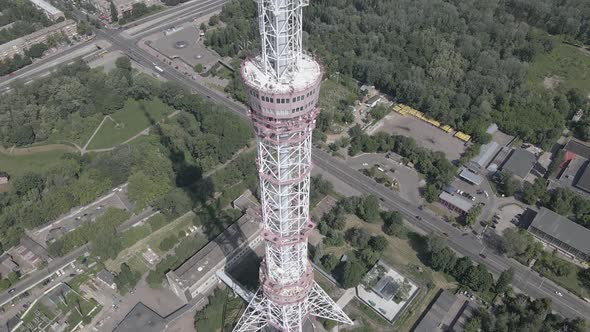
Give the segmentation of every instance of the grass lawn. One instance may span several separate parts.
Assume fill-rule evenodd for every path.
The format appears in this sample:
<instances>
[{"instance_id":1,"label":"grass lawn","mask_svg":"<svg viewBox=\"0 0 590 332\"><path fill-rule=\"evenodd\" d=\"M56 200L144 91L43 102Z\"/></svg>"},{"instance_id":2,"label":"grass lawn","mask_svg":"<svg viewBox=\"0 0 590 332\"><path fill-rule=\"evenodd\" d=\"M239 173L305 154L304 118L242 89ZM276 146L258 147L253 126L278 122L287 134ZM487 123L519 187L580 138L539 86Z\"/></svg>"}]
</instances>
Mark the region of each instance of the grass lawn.
<instances>
[{"instance_id":1,"label":"grass lawn","mask_svg":"<svg viewBox=\"0 0 590 332\"><path fill-rule=\"evenodd\" d=\"M173 112L173 109L157 98L152 100L140 101L136 101L131 99L127 100L123 109L118 111L111 115L112 118L116 123L107 119L87 148L92 149L109 148L120 144L144 130Z\"/></svg>"},{"instance_id":2,"label":"grass lawn","mask_svg":"<svg viewBox=\"0 0 590 332\"><path fill-rule=\"evenodd\" d=\"M17 331L26 331L28 327L38 327L42 329L49 322L55 319L55 315L48 307L38 301L29 311L25 316L21 317L23 324Z\"/></svg>"},{"instance_id":3,"label":"grass lawn","mask_svg":"<svg viewBox=\"0 0 590 332\"><path fill-rule=\"evenodd\" d=\"M547 255L547 259L552 260L558 260L565 264L569 265L572 272L564 276L558 276L553 273L550 269L544 268L541 262L541 259L538 259L535 263L533 267L534 270L542 274L559 285L565 288L571 292L581 297L586 298L590 298L590 290L582 286L579 281L577 276L581 268L576 265L558 257L552 257L551 255Z\"/></svg>"},{"instance_id":4,"label":"grass lawn","mask_svg":"<svg viewBox=\"0 0 590 332\"><path fill-rule=\"evenodd\" d=\"M360 321L361 326L348 331L361 332L383 332L396 331L391 324L384 319L372 309L355 297L347 305L344 310L352 320Z\"/></svg>"},{"instance_id":5,"label":"grass lawn","mask_svg":"<svg viewBox=\"0 0 590 332\"><path fill-rule=\"evenodd\" d=\"M111 271L119 271L120 265L126 261L131 266L134 259L142 259L140 255L149 247L160 256L162 252L159 248L160 242L165 238L173 234L176 235L182 230L187 230L189 225L191 225L194 217L194 213L190 212L171 222L165 226L152 233L148 236L120 252L118 256L113 261L112 259L105 262L105 267ZM202 237L203 243L204 245L207 241L205 236L198 234L194 236ZM143 270L137 270L141 272Z\"/></svg>"},{"instance_id":6,"label":"grass lawn","mask_svg":"<svg viewBox=\"0 0 590 332\"><path fill-rule=\"evenodd\" d=\"M529 67L528 74L528 81L530 85L538 89L544 89L544 79L554 77L560 81L557 86L557 90L566 91L572 88L578 88L586 94L590 92L590 53L586 53L577 47L558 42L553 50L548 54L536 57Z\"/></svg>"},{"instance_id":7,"label":"grass lawn","mask_svg":"<svg viewBox=\"0 0 590 332\"><path fill-rule=\"evenodd\" d=\"M30 155L7 155L0 152L0 169L8 173L13 177L21 175L27 172L36 172L43 173L50 168L59 164L61 157L66 153L63 151L48 151L46 152L41 152Z\"/></svg>"},{"instance_id":8,"label":"grass lawn","mask_svg":"<svg viewBox=\"0 0 590 332\"><path fill-rule=\"evenodd\" d=\"M383 253L382 260L393 267L404 276L409 278L419 286L419 291L415 298L394 323L393 327L389 324L389 330L396 331L409 331L421 314L432 300L440 288L448 289L457 287L455 283L446 279L446 275L432 270L423 264L419 259L417 249L410 239L402 239L392 236L385 235L389 242L388 246ZM367 223L352 214L347 217L347 229L351 227L357 227L366 229L370 234L377 235L384 235L381 228L382 223ZM379 320L387 323L382 317L371 311ZM373 319L367 316L362 319L366 323L368 319L373 324ZM359 329L354 331L374 331L370 329ZM362 303L360 308L371 309Z\"/></svg>"}]
</instances>

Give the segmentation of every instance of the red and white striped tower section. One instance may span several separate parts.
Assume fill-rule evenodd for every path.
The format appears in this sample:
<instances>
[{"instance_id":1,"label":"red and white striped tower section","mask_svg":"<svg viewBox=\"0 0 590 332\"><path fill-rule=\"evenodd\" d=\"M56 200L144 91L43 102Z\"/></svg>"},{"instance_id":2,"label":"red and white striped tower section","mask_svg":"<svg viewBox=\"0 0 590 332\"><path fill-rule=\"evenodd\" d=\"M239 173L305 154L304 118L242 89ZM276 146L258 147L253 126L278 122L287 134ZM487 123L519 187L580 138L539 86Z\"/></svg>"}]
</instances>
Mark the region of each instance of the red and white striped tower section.
<instances>
[{"instance_id":1,"label":"red and white striped tower section","mask_svg":"<svg viewBox=\"0 0 590 332\"><path fill-rule=\"evenodd\" d=\"M308 0L257 0L261 41L261 54L244 62L241 68L241 74L246 86L249 98L250 114L257 136L258 168L260 181L263 230L261 234L265 241L265 256L259 272L261 287L249 304L234 331L257 331L265 327L281 331L303 331L303 325L310 315L334 320L348 324L353 323L333 300L314 281L313 270L308 260L307 238L315 226L310 219L309 202L311 159L311 137L318 111L318 101L322 72L320 65L313 58L302 53L302 8L308 5Z\"/></svg>"}]
</instances>

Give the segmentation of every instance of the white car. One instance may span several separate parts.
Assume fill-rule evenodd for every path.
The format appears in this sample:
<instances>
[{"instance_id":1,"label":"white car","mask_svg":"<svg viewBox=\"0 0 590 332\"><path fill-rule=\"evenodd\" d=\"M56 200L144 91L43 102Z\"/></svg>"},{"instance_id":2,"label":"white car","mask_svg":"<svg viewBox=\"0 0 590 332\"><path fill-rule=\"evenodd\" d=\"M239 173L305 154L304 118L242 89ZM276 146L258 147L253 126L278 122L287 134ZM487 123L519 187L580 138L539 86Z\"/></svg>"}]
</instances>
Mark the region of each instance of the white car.
<instances>
[{"instance_id":1,"label":"white car","mask_svg":"<svg viewBox=\"0 0 590 332\"><path fill-rule=\"evenodd\" d=\"M368 163L364 163L361 165L365 166L368 166Z\"/></svg>"},{"instance_id":2,"label":"white car","mask_svg":"<svg viewBox=\"0 0 590 332\"><path fill-rule=\"evenodd\" d=\"M562 296L564 295L560 292L558 291L555 291L555 294L561 297Z\"/></svg>"}]
</instances>

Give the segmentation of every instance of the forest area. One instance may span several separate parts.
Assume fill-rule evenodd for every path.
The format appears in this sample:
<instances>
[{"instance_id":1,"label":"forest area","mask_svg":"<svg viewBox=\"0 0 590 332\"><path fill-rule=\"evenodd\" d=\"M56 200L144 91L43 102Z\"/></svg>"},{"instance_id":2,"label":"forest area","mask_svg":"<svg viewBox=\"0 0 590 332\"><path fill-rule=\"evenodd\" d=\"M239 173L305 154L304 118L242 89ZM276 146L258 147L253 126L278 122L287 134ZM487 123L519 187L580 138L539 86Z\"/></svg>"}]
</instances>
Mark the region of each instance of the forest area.
<instances>
[{"instance_id":1,"label":"forest area","mask_svg":"<svg viewBox=\"0 0 590 332\"><path fill-rule=\"evenodd\" d=\"M25 144L43 140L57 130L77 135L91 124L97 125L91 118L119 111L119 107L128 98L140 100L156 98L182 113L155 126L152 134L107 152L86 154L64 153L50 164L36 168L28 167L26 171L11 177L11 186L8 192L0 193L0 246L6 249L18 243L25 229L30 229L48 222L76 206L86 205L116 186L128 182L128 196L138 210L148 205L158 205L163 211L176 210L175 205L183 205L183 211L204 203L216 192L223 192L227 186L243 179L241 172L223 172L224 180L203 178L203 174L220 164L229 160L241 149L248 145L253 137L252 129L235 115L187 91L183 87L171 82L160 83L148 77L133 75L127 59L117 61L117 68L106 74L100 68L91 70L84 63L77 63L63 68L46 79L35 81L32 85L18 87L0 101L3 119L0 137L3 143Z\"/></svg>"},{"instance_id":2,"label":"forest area","mask_svg":"<svg viewBox=\"0 0 590 332\"><path fill-rule=\"evenodd\" d=\"M363 83L372 84L398 101L408 104L443 122L471 134L476 142L485 143L485 130L491 122L497 123L500 129L525 141L547 148L553 143L568 123L568 119L579 109L587 110L589 106L585 93L576 89L565 91L539 91L526 86L528 65L538 56L550 52L560 40L555 34L569 41L583 44L588 42L590 27L590 3L580 0L509 1L411 0L388 1L380 0L323 0L310 2L310 6L304 10L304 44L323 63L327 77L337 72L344 77L351 77ZM206 43L222 55L244 57L250 55L257 46L256 6L249 0L235 0L224 7L219 19L226 23L226 28L208 31Z\"/></svg>"}]
</instances>

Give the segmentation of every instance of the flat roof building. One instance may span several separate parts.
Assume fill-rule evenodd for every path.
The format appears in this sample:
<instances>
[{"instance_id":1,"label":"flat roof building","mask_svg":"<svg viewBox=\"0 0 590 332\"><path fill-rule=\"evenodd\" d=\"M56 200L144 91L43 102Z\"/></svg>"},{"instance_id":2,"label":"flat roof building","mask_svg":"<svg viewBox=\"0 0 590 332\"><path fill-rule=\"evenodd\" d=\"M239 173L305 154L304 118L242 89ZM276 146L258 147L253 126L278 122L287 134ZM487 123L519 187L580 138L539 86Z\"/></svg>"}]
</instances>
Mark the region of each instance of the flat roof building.
<instances>
[{"instance_id":1,"label":"flat roof building","mask_svg":"<svg viewBox=\"0 0 590 332\"><path fill-rule=\"evenodd\" d=\"M585 192L590 193L590 169L589 164L586 160L584 167L583 165L583 170L577 180L575 184L575 187L585 191Z\"/></svg>"},{"instance_id":2,"label":"flat roof building","mask_svg":"<svg viewBox=\"0 0 590 332\"><path fill-rule=\"evenodd\" d=\"M65 18L65 16L63 12L55 7L51 4L50 3L43 0L28 0L36 7L42 10L46 14L48 18L55 21L56 20L61 17Z\"/></svg>"},{"instance_id":3,"label":"flat roof building","mask_svg":"<svg viewBox=\"0 0 590 332\"><path fill-rule=\"evenodd\" d=\"M528 175L536 163L537 159L535 155L529 151L519 148L514 150L503 165L502 170L508 171L514 176L522 180Z\"/></svg>"},{"instance_id":4,"label":"flat roof building","mask_svg":"<svg viewBox=\"0 0 590 332\"><path fill-rule=\"evenodd\" d=\"M454 211L462 214L467 212L473 207L473 203L462 198L462 197L450 194L444 190L439 196L439 201L448 208Z\"/></svg>"},{"instance_id":5,"label":"flat roof building","mask_svg":"<svg viewBox=\"0 0 590 332\"><path fill-rule=\"evenodd\" d=\"M105 269L102 269L102 270L98 272L96 276L99 281L100 281L112 289L116 289L115 277L112 273Z\"/></svg>"},{"instance_id":6,"label":"flat roof building","mask_svg":"<svg viewBox=\"0 0 590 332\"><path fill-rule=\"evenodd\" d=\"M459 173L459 177L471 184L478 186L484 181L483 177L473 172L466 168L463 168L461 172Z\"/></svg>"},{"instance_id":7,"label":"flat roof building","mask_svg":"<svg viewBox=\"0 0 590 332\"><path fill-rule=\"evenodd\" d=\"M498 143L494 141L488 142L490 143L485 144L480 147L480 151L478 155L471 159L471 163L475 165L480 168L485 169L492 159L496 154L500 148Z\"/></svg>"},{"instance_id":8,"label":"flat roof building","mask_svg":"<svg viewBox=\"0 0 590 332\"><path fill-rule=\"evenodd\" d=\"M372 97L365 103L365 104L371 108L376 106L377 104L382 98L380 95L376 95Z\"/></svg>"},{"instance_id":9,"label":"flat roof building","mask_svg":"<svg viewBox=\"0 0 590 332\"><path fill-rule=\"evenodd\" d=\"M13 57L17 54L24 54L24 51L31 47L32 45L40 43L45 43L50 36L56 34L62 34L69 38L77 35L77 25L75 21L71 20L66 20L34 32L30 34L0 45L0 60Z\"/></svg>"},{"instance_id":10,"label":"flat roof building","mask_svg":"<svg viewBox=\"0 0 590 332\"><path fill-rule=\"evenodd\" d=\"M248 248L253 249L257 247L261 240L260 233L262 229L262 225L258 220L258 214L252 210L247 210L245 214L216 238L210 242L187 260L183 264L173 271L168 272L166 276L170 286L174 293L180 298L187 302L198 296L199 294L203 295L212 287L216 285L219 280L215 273L219 270L228 268L233 265L246 253Z\"/></svg>"},{"instance_id":11,"label":"flat roof building","mask_svg":"<svg viewBox=\"0 0 590 332\"><path fill-rule=\"evenodd\" d=\"M467 300L463 295L456 296L447 290L441 290L436 299L429 307L429 309L412 331L413 332L459 332L464 330L464 326L477 308L472 302Z\"/></svg>"},{"instance_id":12,"label":"flat roof building","mask_svg":"<svg viewBox=\"0 0 590 332\"><path fill-rule=\"evenodd\" d=\"M582 261L590 261L590 230L546 208L542 207L532 221L528 228L529 232L544 242Z\"/></svg>"},{"instance_id":13,"label":"flat roof building","mask_svg":"<svg viewBox=\"0 0 590 332\"><path fill-rule=\"evenodd\" d=\"M564 150L568 151L581 157L587 160L590 160L590 147L580 141L573 138L571 138L566 144L564 147Z\"/></svg>"}]
</instances>

